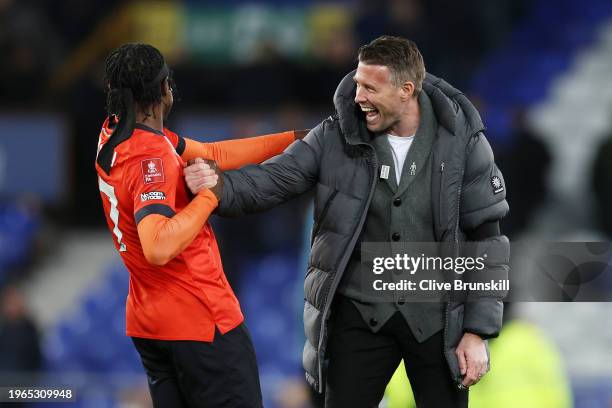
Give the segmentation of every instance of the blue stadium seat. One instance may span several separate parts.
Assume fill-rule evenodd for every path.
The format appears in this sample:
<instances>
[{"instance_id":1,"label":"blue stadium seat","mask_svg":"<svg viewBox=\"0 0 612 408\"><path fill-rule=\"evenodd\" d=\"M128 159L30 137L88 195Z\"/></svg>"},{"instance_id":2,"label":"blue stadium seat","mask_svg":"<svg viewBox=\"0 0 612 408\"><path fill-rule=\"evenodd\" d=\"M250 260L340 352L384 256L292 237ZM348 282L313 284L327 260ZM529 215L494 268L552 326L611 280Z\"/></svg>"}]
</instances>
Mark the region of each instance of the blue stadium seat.
<instances>
[{"instance_id":1,"label":"blue stadium seat","mask_svg":"<svg viewBox=\"0 0 612 408\"><path fill-rule=\"evenodd\" d=\"M8 278L7 273L26 264L28 260L33 247L35 235L39 228L40 221L38 215L30 210L26 207L12 202L0 202L0 286Z\"/></svg>"},{"instance_id":2,"label":"blue stadium seat","mask_svg":"<svg viewBox=\"0 0 612 408\"><path fill-rule=\"evenodd\" d=\"M115 407L119 404L115 397L119 391L131 385L115 379L135 374L141 380L143 371L139 358L130 340L125 334L125 300L128 289L128 273L120 263L112 263L104 272L103 279L85 293L74 313L59 322L46 338L43 347L48 371L60 375L67 375L71 373L83 373L83 376L94 376L96 387L92 389L91 382L81 384L79 402L74 406L93 407Z\"/></svg>"},{"instance_id":3,"label":"blue stadium seat","mask_svg":"<svg viewBox=\"0 0 612 408\"><path fill-rule=\"evenodd\" d=\"M506 46L498 50L486 60L472 82L473 93L481 96L486 104L494 104L494 107L488 106L484 117L485 125L489 128L488 135L495 143L502 141L511 136L511 116L514 106L529 107L545 99L552 80L570 67L572 59L577 50L589 45L594 39L600 22L612 16L612 2L605 0L594 0L586 2L577 0L559 0L553 7L547 0L539 0L530 5L530 12L513 31Z\"/></svg>"},{"instance_id":4,"label":"blue stadium seat","mask_svg":"<svg viewBox=\"0 0 612 408\"><path fill-rule=\"evenodd\" d=\"M301 273L297 257L280 254L273 254L257 260L250 260L242 265L241 284L238 293L243 311L255 346L264 396L272 395L275 389L282 380L292 377L301 377L301 351L303 344L302 313L302 291L297 295L296 287L303 285L303 273ZM266 401L264 405L274 407L274 401Z\"/></svg>"}]
</instances>

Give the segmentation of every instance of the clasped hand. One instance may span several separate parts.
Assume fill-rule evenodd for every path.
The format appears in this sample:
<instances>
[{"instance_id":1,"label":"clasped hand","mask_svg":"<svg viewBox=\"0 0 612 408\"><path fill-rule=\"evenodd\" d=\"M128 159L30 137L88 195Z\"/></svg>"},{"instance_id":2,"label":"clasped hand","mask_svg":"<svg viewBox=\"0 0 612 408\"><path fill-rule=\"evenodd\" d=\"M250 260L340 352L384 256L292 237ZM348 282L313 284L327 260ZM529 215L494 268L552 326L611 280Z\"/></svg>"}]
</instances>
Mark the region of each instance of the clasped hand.
<instances>
[{"instance_id":1,"label":"clasped hand","mask_svg":"<svg viewBox=\"0 0 612 408\"><path fill-rule=\"evenodd\" d=\"M207 160L200 158L196 158L186 163L183 171L184 171L185 182L190 190L194 195L204 189L209 189L214 193L218 200L221 200L223 185L223 179L221 170L217 166L215 162L211 160Z\"/></svg>"}]
</instances>

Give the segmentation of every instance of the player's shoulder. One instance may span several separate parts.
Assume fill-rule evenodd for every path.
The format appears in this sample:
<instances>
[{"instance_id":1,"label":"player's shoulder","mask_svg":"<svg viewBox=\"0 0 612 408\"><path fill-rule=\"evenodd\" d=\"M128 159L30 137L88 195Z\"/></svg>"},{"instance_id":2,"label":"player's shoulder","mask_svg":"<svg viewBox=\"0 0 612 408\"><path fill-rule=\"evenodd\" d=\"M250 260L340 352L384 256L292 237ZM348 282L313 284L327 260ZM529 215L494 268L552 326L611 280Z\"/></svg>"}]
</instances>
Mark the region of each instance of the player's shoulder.
<instances>
[{"instance_id":1,"label":"player's shoulder","mask_svg":"<svg viewBox=\"0 0 612 408\"><path fill-rule=\"evenodd\" d=\"M180 137L178 134L165 127L163 129L163 133L167 138L174 139L179 139Z\"/></svg>"},{"instance_id":2,"label":"player's shoulder","mask_svg":"<svg viewBox=\"0 0 612 408\"><path fill-rule=\"evenodd\" d=\"M140 164L147 160L154 159L161 160L175 154L173 147L163 134L161 135L136 128L129 138L115 147L115 155L114 153L112 168L116 174L121 173L129 167L131 168L133 164ZM99 174L102 170L96 165Z\"/></svg>"},{"instance_id":3,"label":"player's shoulder","mask_svg":"<svg viewBox=\"0 0 612 408\"><path fill-rule=\"evenodd\" d=\"M174 154L174 148L162 132L156 133L138 128L135 128L131 137L117 147L117 153L122 156L122 159L137 158L141 158L153 155L160 156L170 155Z\"/></svg>"},{"instance_id":4,"label":"player's shoulder","mask_svg":"<svg viewBox=\"0 0 612 408\"><path fill-rule=\"evenodd\" d=\"M131 136L114 148L117 154L135 154L163 148L168 144L163 132L158 132L153 129L146 127L137 124L133 130ZM101 127L99 138L98 150L100 150L105 144L111 140L116 128L117 121L110 118L106 118Z\"/></svg>"}]
</instances>

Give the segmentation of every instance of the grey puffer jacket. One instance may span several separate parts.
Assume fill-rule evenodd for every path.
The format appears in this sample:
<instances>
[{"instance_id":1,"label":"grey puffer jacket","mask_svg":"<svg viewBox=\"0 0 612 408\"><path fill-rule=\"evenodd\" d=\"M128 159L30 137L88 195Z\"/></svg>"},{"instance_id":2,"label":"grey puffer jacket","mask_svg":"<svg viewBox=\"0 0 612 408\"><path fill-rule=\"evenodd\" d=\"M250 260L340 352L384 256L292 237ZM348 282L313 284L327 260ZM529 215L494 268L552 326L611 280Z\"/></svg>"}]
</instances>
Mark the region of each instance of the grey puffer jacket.
<instances>
[{"instance_id":1,"label":"grey puffer jacket","mask_svg":"<svg viewBox=\"0 0 612 408\"><path fill-rule=\"evenodd\" d=\"M222 216L234 216L266 210L301 194L314 187L316 191L311 253L305 279L304 329L307 337L303 352L303 364L308 381L321 393L324 387L325 362L330 307L350 256L359 238L373 194L379 171L378 157L369 142L375 136L367 130L362 112L354 103L355 87L352 71L340 83L334 96L336 114L319 124L302 140L296 141L281 154L260 165L248 166L239 170L225 172L223 194L218 212ZM495 164L492 151L483 133L484 127L477 111L464 95L444 81L428 74L422 87L431 100L438 123L437 139L433 147L432 200L436 241L458 242L465 239L465 231L476 228L484 222L498 220L505 216L508 210L502 176ZM455 299L446 306L444 351L457 381L453 351L464 331L477 333L484 337L495 337L501 328L503 309L500 299L488 299L473 303ZM508 273L508 261L506 253L491 266ZM504 236L492 237L491 241L508 242Z\"/></svg>"}]
</instances>

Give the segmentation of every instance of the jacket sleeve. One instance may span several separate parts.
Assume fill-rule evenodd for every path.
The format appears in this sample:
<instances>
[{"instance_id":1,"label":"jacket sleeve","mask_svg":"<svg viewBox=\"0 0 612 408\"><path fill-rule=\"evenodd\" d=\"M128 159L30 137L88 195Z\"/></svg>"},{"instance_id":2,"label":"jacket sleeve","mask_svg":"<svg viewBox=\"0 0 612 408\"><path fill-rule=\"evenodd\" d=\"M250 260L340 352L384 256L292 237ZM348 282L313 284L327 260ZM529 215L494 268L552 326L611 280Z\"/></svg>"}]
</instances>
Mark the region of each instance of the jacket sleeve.
<instances>
[{"instance_id":1,"label":"jacket sleeve","mask_svg":"<svg viewBox=\"0 0 612 408\"><path fill-rule=\"evenodd\" d=\"M474 333L486 339L498 336L502 326L503 318L503 300L508 291L501 289L497 291L490 290L482 292L478 291L470 291L467 296L467 302L465 303L463 329L466 332ZM476 243L476 250L475 257L484 259L484 269L466 277L466 279L480 282L489 281L497 282L508 279L510 251L510 244L508 238L503 235L499 235L481 240Z\"/></svg>"},{"instance_id":2,"label":"jacket sleeve","mask_svg":"<svg viewBox=\"0 0 612 408\"><path fill-rule=\"evenodd\" d=\"M315 184L318 177L319 165L323 153L322 140L325 130L325 121L313 129L309 133L304 139L295 141L281 154L274 157L259 165L250 165L238 170L224 172L224 182L223 193L217 211L218 215L230 217L234 217L266 210L289 200L301 194L309 189Z\"/></svg>"},{"instance_id":3,"label":"jacket sleeve","mask_svg":"<svg viewBox=\"0 0 612 408\"><path fill-rule=\"evenodd\" d=\"M472 138L468 146L466 164L463 183L464 187L462 195L460 221L461 230L474 230L485 223L499 220L505 216L509 210L503 176L495 164L492 150L485 136L481 133ZM503 299L506 295L506 291L494 292L489 291L485 294L474 292L469 294L465 307L464 322L464 331L477 334L484 338L497 337L502 327L503 309ZM508 238L503 235L490 236L478 242L476 256L481 257L486 254L485 271L487 279L508 279L510 251L510 244Z\"/></svg>"},{"instance_id":4,"label":"jacket sleeve","mask_svg":"<svg viewBox=\"0 0 612 408\"><path fill-rule=\"evenodd\" d=\"M483 223L502 219L510 211L506 198L506 191L503 176L495 164L492 149L483 134L480 133L470 140L467 149L467 157L463 182L463 190L461 200L460 227L463 231L475 229Z\"/></svg>"}]
</instances>

